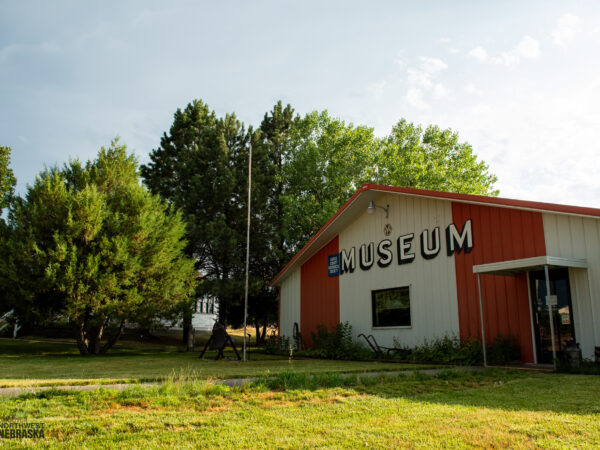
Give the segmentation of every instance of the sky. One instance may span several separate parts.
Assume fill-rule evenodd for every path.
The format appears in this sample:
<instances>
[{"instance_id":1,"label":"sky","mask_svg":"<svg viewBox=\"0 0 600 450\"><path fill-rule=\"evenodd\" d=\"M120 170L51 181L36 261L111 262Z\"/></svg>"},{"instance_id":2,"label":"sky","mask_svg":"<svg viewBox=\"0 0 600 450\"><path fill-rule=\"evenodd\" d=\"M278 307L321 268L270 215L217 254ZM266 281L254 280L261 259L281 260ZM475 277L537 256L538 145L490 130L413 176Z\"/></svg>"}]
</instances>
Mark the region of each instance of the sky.
<instances>
[{"instance_id":1,"label":"sky","mask_svg":"<svg viewBox=\"0 0 600 450\"><path fill-rule=\"evenodd\" d=\"M91 159L117 136L144 163L172 123L174 111L200 98L220 115L233 112L248 125L257 125L278 100L291 104L299 114L325 109L346 122L373 127L376 134L384 137L401 118L425 126L433 124L456 131L490 167L502 197L600 207L600 25L600 2L448 1L222 1L107 1L103 2L0 0L0 145L12 147L12 165L21 195L44 166L61 165L71 158Z\"/></svg>"}]
</instances>

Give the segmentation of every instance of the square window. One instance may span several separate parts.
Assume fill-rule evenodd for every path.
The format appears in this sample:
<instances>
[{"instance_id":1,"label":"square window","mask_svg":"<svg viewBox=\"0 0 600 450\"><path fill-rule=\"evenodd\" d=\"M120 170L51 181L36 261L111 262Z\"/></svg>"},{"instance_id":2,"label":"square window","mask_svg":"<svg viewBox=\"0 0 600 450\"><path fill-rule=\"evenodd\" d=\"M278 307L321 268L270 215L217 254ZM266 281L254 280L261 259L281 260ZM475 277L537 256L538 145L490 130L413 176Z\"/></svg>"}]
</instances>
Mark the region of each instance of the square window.
<instances>
[{"instance_id":1,"label":"square window","mask_svg":"<svg viewBox=\"0 0 600 450\"><path fill-rule=\"evenodd\" d=\"M403 287L372 291L372 307L373 327L411 326L409 286Z\"/></svg>"}]
</instances>

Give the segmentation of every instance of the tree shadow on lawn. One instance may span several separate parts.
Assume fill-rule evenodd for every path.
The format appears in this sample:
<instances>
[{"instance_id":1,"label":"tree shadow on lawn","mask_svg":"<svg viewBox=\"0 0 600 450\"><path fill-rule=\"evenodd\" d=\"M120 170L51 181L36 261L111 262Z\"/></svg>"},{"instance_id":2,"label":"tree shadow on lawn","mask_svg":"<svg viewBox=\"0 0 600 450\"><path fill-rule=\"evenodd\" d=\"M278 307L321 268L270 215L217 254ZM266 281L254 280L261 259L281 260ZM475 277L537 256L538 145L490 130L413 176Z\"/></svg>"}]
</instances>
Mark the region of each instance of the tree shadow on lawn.
<instances>
[{"instance_id":1,"label":"tree shadow on lawn","mask_svg":"<svg viewBox=\"0 0 600 450\"><path fill-rule=\"evenodd\" d=\"M149 345L126 341L118 343L104 354L96 355L81 355L75 342L52 342L38 341L34 339L24 340L0 339L0 358L27 358L31 357L66 358L81 357L82 359L130 357L143 356L198 358L199 354L203 347L193 352L186 352L184 346L162 345L153 344ZM254 347L248 347L249 358L262 359L283 359L283 357L274 357L270 355L265 355ZM208 350L205 355L205 359L215 359L217 351ZM229 347L224 353L226 358L235 357L235 353Z\"/></svg>"},{"instance_id":2,"label":"tree shadow on lawn","mask_svg":"<svg viewBox=\"0 0 600 450\"><path fill-rule=\"evenodd\" d=\"M23 358L33 357L66 358L78 357L91 359L95 358L112 357L153 356L172 356L185 354L189 355L190 353L184 351L184 347L149 345L151 346L135 345L126 341L119 343L105 353L100 355L81 355L76 345L75 341L71 342L48 342L32 340L8 340L0 339L0 358L7 357L12 358L16 357Z\"/></svg>"},{"instance_id":3,"label":"tree shadow on lawn","mask_svg":"<svg viewBox=\"0 0 600 450\"><path fill-rule=\"evenodd\" d=\"M430 376L417 373L413 375L402 375L391 377L382 376L374 378L364 377L360 378L352 377L342 378L331 374L313 377L313 381L304 379L297 388L313 390L337 386L351 389L358 393L386 398L404 398L426 403L495 409L507 411L542 411L583 415L600 415L600 377L575 375L527 373L494 369L490 369L478 372L467 373L443 369L438 375ZM291 379L287 387L281 385L279 388L294 389ZM276 381L270 387L278 388Z\"/></svg>"}]
</instances>

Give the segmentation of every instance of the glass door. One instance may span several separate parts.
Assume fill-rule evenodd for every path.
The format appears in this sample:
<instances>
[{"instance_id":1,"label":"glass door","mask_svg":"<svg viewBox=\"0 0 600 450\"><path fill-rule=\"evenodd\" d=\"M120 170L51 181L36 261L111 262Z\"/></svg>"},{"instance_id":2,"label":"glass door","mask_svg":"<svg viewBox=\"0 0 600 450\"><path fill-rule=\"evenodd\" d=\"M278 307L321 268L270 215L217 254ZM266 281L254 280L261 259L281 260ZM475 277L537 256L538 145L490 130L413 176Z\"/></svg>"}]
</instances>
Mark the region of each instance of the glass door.
<instances>
[{"instance_id":1,"label":"glass door","mask_svg":"<svg viewBox=\"0 0 600 450\"><path fill-rule=\"evenodd\" d=\"M556 304L552 306L552 315L549 315L546 299L546 283L544 270L529 272L533 314L538 362L552 364L552 344L550 324L551 316L554 325L555 343L557 358L562 358L562 352L568 341L575 340L575 334L570 293L568 269L549 269L550 287L550 296L556 296Z\"/></svg>"}]
</instances>

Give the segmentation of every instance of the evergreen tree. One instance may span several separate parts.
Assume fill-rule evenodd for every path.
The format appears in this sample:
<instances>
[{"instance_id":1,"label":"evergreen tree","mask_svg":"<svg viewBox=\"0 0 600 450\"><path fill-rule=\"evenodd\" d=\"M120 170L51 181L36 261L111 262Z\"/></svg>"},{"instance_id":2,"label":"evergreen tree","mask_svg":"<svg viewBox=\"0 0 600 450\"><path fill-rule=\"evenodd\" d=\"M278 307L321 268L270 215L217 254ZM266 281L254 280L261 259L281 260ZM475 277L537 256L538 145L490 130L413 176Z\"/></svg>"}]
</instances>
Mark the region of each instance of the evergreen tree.
<instances>
[{"instance_id":1,"label":"evergreen tree","mask_svg":"<svg viewBox=\"0 0 600 450\"><path fill-rule=\"evenodd\" d=\"M11 148L0 146L0 214L3 209L9 206L14 194L14 189L16 182L13 171L10 167L10 160Z\"/></svg>"},{"instance_id":2,"label":"evergreen tree","mask_svg":"<svg viewBox=\"0 0 600 450\"><path fill-rule=\"evenodd\" d=\"M233 320L239 324L241 315L234 311L239 310L243 300L243 278L246 242L247 175L249 146L254 135L232 114L219 119L202 101L195 101L175 113L174 120L168 135L164 133L160 147L150 153L151 162L141 168L142 175L149 188L182 211L187 224L188 255L196 261L196 268L204 275L198 290L198 296L210 294L219 300L219 320L226 324ZM264 200L264 191L259 188L253 191L253 211L260 211ZM253 218L254 247L261 241L261 222L255 214ZM253 164L255 168L261 168L265 162L260 148L255 148ZM257 169L254 181L261 185L261 170Z\"/></svg>"},{"instance_id":3,"label":"evergreen tree","mask_svg":"<svg viewBox=\"0 0 600 450\"><path fill-rule=\"evenodd\" d=\"M7 225L3 216L5 208L8 208L12 203L14 199L14 190L16 182L13 171L10 167L10 160L11 148L0 146L0 252L3 256L0 260L0 315L10 310L12 306L12 302L13 294L7 282L6 284L7 263L6 256L8 247L8 241L10 237L10 229Z\"/></svg>"},{"instance_id":4,"label":"evergreen tree","mask_svg":"<svg viewBox=\"0 0 600 450\"><path fill-rule=\"evenodd\" d=\"M83 164L73 160L61 170L54 168L44 170L27 191L26 198L17 200L10 214L11 235L8 246L7 283L15 295L15 307L19 316L33 318L43 322L59 315L68 318L74 329L78 347L82 354L98 354L107 351L118 339L127 321L146 322L171 314L185 303L189 303L196 279L193 262L183 255L185 227L179 212L174 212L156 196L151 195L139 182L136 159L115 141L108 149L102 148L96 160ZM116 327L116 333L103 343L105 331L112 326Z\"/></svg>"}]
</instances>

